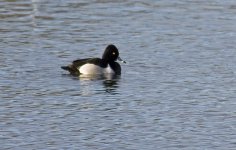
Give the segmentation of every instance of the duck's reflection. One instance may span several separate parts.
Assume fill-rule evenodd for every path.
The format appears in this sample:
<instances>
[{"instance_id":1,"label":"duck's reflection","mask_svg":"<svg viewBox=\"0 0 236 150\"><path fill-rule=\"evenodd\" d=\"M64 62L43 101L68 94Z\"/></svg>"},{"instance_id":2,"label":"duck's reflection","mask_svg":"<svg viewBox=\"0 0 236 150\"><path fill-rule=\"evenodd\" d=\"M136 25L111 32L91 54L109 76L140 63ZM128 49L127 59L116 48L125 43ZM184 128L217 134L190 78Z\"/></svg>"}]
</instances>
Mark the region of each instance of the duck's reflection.
<instances>
[{"instance_id":1,"label":"duck's reflection","mask_svg":"<svg viewBox=\"0 0 236 150\"><path fill-rule=\"evenodd\" d=\"M78 76L77 80L78 79L80 80L82 85L85 85L90 87L90 89L92 88L89 86L93 85L92 84L88 82L90 81L102 81L103 87L103 89L97 89L95 90L100 92L102 91L111 94L118 94L117 89L119 87L118 82L119 84L120 75L106 74L102 75L82 75Z\"/></svg>"},{"instance_id":2,"label":"duck's reflection","mask_svg":"<svg viewBox=\"0 0 236 150\"><path fill-rule=\"evenodd\" d=\"M119 75L107 74L97 74L99 75L95 74L88 75L84 74L80 74L82 75L77 76L79 80L83 81L90 80L111 80L119 78Z\"/></svg>"},{"instance_id":3,"label":"duck's reflection","mask_svg":"<svg viewBox=\"0 0 236 150\"><path fill-rule=\"evenodd\" d=\"M116 76L111 79L107 80L105 80L103 82L104 88L107 93L114 94L118 94L116 90L117 90L118 86L118 82L120 78L120 76Z\"/></svg>"}]
</instances>

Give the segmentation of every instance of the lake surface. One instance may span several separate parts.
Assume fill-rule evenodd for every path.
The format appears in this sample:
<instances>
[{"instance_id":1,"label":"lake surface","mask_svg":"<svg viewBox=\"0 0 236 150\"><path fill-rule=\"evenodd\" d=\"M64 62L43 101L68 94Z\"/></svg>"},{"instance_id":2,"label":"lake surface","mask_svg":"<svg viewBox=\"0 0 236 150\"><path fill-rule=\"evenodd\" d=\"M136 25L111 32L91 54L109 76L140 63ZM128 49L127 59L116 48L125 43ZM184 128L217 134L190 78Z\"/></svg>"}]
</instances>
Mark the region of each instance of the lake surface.
<instances>
[{"instance_id":1,"label":"lake surface","mask_svg":"<svg viewBox=\"0 0 236 150\"><path fill-rule=\"evenodd\" d=\"M234 0L162 0L158 1L154 0L88 0L62 0L0 0L0 6L0 145L1 149L20 149L25 150L42 149L119 150L135 150L139 149L154 150L158 149L183 150L200 150L207 149L218 150L235 149L236 145L236 33L236 4ZM59 67L62 65L69 64L72 60L89 57L100 57L106 46L111 43L115 44L120 51L120 57L127 61L127 64L122 64L122 76L114 78L95 78L73 77Z\"/></svg>"}]
</instances>

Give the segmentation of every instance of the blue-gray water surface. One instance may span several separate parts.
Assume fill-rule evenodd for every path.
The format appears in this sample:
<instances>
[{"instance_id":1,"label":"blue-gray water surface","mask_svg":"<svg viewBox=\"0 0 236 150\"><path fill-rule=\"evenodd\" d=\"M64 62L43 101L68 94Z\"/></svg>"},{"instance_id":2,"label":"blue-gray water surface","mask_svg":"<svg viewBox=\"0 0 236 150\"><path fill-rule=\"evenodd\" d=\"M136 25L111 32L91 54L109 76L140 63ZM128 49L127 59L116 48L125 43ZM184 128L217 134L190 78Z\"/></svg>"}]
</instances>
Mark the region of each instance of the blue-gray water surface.
<instances>
[{"instance_id":1,"label":"blue-gray water surface","mask_svg":"<svg viewBox=\"0 0 236 150\"><path fill-rule=\"evenodd\" d=\"M119 150L134 150L141 149L150 150L163 149L200 150L207 149L218 150L235 149L236 145L236 23L236 4L234 0L157 0L79 0L50 0L0 0L0 149L42 149ZM111 43L115 44L120 51L120 57L127 61L127 64L122 64L122 76L113 78L107 77L96 78L73 77L59 67L69 63L74 59L101 56L106 46Z\"/></svg>"}]
</instances>

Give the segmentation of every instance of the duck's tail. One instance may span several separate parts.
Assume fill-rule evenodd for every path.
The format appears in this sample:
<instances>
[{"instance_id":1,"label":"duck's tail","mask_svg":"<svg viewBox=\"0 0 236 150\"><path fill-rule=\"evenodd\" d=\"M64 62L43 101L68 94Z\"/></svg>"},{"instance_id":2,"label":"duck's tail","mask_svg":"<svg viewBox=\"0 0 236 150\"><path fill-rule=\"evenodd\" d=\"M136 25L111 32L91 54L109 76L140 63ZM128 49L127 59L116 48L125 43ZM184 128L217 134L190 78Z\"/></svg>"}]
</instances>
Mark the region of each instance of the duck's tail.
<instances>
[{"instance_id":1,"label":"duck's tail","mask_svg":"<svg viewBox=\"0 0 236 150\"><path fill-rule=\"evenodd\" d=\"M69 66L61 66L62 69L69 71L71 70L71 67Z\"/></svg>"},{"instance_id":2,"label":"duck's tail","mask_svg":"<svg viewBox=\"0 0 236 150\"><path fill-rule=\"evenodd\" d=\"M74 65L70 65L66 66L61 66L62 69L70 72L70 74L75 75L79 75L80 74L78 70L74 67L72 66Z\"/></svg>"}]
</instances>

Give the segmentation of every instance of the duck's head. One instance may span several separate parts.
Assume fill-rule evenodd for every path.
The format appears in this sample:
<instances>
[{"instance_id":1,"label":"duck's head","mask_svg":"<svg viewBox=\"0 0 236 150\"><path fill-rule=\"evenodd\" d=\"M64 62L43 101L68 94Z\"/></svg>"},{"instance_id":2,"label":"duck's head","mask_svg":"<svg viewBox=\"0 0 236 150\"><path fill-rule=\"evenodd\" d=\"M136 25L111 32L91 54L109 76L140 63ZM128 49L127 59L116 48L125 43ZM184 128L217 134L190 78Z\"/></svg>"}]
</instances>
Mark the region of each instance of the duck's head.
<instances>
[{"instance_id":1,"label":"duck's head","mask_svg":"<svg viewBox=\"0 0 236 150\"><path fill-rule=\"evenodd\" d=\"M105 50L103 54L102 59L106 60L108 62L113 62L117 60L118 58L118 60L124 62L122 63L126 63L126 62L122 60L119 56L119 52L115 45L111 45L113 44L109 45L108 45Z\"/></svg>"}]
</instances>

